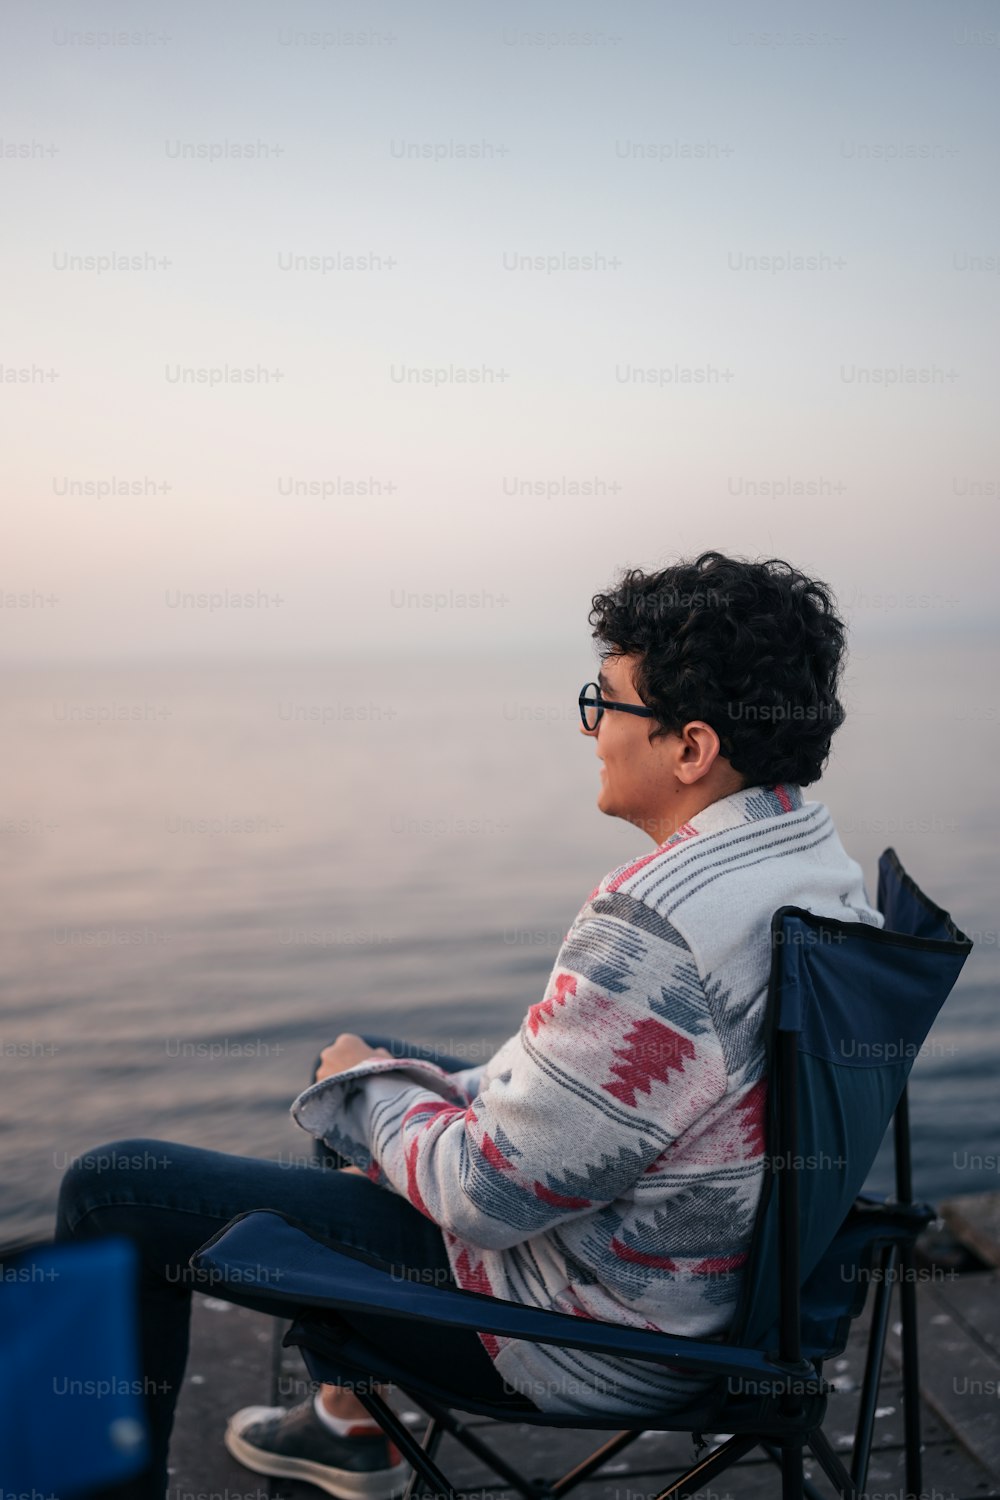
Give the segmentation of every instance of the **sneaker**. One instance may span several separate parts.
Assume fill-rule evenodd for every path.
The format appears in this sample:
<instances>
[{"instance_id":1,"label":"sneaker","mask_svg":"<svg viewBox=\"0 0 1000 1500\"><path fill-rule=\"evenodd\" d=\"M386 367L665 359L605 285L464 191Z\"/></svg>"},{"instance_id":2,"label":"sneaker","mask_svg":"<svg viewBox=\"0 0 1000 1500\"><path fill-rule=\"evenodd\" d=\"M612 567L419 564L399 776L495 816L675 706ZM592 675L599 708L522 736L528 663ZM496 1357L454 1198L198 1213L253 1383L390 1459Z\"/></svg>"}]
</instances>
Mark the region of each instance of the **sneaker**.
<instances>
[{"instance_id":1,"label":"sneaker","mask_svg":"<svg viewBox=\"0 0 1000 1500\"><path fill-rule=\"evenodd\" d=\"M271 1476L296 1478L313 1484L342 1500L391 1500L405 1489L412 1470L393 1442L369 1423L357 1423L357 1430L340 1436L325 1426L315 1411L312 1396L292 1408L252 1406L241 1409L231 1417L225 1433L225 1445L234 1458L253 1471Z\"/></svg>"}]
</instances>

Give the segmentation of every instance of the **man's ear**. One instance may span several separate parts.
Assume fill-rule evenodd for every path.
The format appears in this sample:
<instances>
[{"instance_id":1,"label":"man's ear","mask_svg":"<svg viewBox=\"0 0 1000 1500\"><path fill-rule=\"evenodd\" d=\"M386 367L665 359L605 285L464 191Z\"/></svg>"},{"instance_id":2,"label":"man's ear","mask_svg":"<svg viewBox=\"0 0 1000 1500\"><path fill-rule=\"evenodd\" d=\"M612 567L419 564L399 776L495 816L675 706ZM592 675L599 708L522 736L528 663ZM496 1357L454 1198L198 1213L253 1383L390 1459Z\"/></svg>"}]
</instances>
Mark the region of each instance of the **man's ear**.
<instances>
[{"instance_id":1,"label":"man's ear","mask_svg":"<svg viewBox=\"0 0 1000 1500\"><path fill-rule=\"evenodd\" d=\"M719 760L721 746L718 734L711 726L703 721L691 721L683 727L678 736L679 746L674 771L678 779L686 785L693 785L709 773Z\"/></svg>"}]
</instances>

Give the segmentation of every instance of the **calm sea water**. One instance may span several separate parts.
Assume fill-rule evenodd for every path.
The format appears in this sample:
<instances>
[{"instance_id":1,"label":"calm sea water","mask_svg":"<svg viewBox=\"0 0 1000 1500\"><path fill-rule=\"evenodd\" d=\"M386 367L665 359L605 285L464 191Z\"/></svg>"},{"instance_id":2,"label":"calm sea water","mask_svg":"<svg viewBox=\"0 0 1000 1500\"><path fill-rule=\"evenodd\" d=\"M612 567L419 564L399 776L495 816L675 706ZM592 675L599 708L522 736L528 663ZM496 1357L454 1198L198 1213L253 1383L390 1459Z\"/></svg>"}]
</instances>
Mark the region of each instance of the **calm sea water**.
<instances>
[{"instance_id":1,"label":"calm sea water","mask_svg":"<svg viewBox=\"0 0 1000 1500\"><path fill-rule=\"evenodd\" d=\"M287 1115L290 1101L310 1080L314 1055L340 1030L391 1032L485 1061L542 993L562 937L592 886L612 866L653 847L638 831L595 811L598 771L593 745L577 734L576 691L594 665L586 644L577 657L266 664L16 669L1 674L5 778L0 798L5 986L0 1011L0 1241L50 1233L60 1174L73 1155L115 1138L140 1135L289 1160L311 1144ZM996 674L989 642L973 638L855 647L846 694L850 714L828 774L806 795L828 803L874 897L876 857L887 844L979 944L913 1075L917 1188L931 1197L998 1186L1000 1033L997 944Z\"/></svg>"}]
</instances>

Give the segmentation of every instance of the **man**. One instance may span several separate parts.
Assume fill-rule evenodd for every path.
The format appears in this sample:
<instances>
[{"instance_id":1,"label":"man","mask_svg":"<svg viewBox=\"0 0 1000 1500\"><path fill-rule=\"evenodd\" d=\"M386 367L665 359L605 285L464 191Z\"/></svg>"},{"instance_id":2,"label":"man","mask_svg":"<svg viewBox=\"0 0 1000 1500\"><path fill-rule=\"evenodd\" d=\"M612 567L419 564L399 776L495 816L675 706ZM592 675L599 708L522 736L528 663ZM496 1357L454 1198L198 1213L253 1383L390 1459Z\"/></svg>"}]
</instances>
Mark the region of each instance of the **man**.
<instances>
[{"instance_id":1,"label":"man","mask_svg":"<svg viewBox=\"0 0 1000 1500\"><path fill-rule=\"evenodd\" d=\"M610 592L595 596L589 618L601 657L600 677L580 694L582 728L601 763L598 808L643 830L655 848L613 870L593 889L563 941L543 996L486 1066L472 1069L402 1042L343 1034L322 1054L314 1083L292 1105L296 1121L358 1172L327 1172L308 1195L275 1180L270 1163L246 1163L246 1179L233 1186L232 1157L186 1149L168 1200L161 1180L148 1210L199 1193L198 1214L167 1220L174 1255L189 1254L228 1217L266 1202L345 1244L485 1294L602 1320L704 1337L725 1333L735 1309L763 1175L765 1079L762 1025L770 960L770 917L784 903L879 926L881 922L823 804L804 800L801 788L818 779L844 714L837 695L846 634L827 589L781 561L747 562L710 552L655 572L627 571ZM231 1451L257 1472L301 1477L347 1500L390 1500L408 1472L351 1392L328 1387L289 1410L251 1407L234 1415L226 1436ZM443 1350L438 1332L419 1356L457 1361L465 1388L525 1396L543 1411L645 1413L688 1401L701 1387L698 1378L641 1363L481 1335ZM164 1369L163 1248L127 1192L124 1212L84 1168L60 1201L63 1234L119 1229L140 1235L145 1254L144 1351ZM184 1370L179 1346L168 1369L173 1392ZM164 1410L158 1408L158 1449L165 1455Z\"/></svg>"}]
</instances>

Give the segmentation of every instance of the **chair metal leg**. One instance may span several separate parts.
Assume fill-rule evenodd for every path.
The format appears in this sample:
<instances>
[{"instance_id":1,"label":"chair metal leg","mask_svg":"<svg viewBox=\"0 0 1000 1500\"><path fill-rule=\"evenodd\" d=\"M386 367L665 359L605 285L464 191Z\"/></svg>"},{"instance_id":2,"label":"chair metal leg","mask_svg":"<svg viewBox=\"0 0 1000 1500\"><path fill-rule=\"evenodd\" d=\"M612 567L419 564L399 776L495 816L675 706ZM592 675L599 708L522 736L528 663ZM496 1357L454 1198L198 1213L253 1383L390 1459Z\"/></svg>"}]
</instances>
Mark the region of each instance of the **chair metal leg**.
<instances>
[{"instance_id":1,"label":"chair metal leg","mask_svg":"<svg viewBox=\"0 0 1000 1500\"><path fill-rule=\"evenodd\" d=\"M782 1500L804 1500L804 1492L803 1455L801 1443L792 1442L781 1446Z\"/></svg>"},{"instance_id":2,"label":"chair metal leg","mask_svg":"<svg viewBox=\"0 0 1000 1500\"><path fill-rule=\"evenodd\" d=\"M919 1496L922 1491L922 1473L920 1387L914 1255L912 1246L906 1245L901 1256L903 1275L900 1285L900 1302L902 1333L902 1344L906 1486L909 1494Z\"/></svg>"},{"instance_id":3,"label":"chair metal leg","mask_svg":"<svg viewBox=\"0 0 1000 1500\"><path fill-rule=\"evenodd\" d=\"M434 1500L459 1500L448 1481L431 1457L409 1431L393 1409L375 1391L356 1389L356 1396L382 1429L395 1443L404 1457L424 1479L434 1493Z\"/></svg>"},{"instance_id":4,"label":"chair metal leg","mask_svg":"<svg viewBox=\"0 0 1000 1500\"><path fill-rule=\"evenodd\" d=\"M803 1477L802 1489L805 1500L827 1500L826 1496L814 1485L807 1478ZM782 1464L782 1453L780 1448L768 1443L763 1443L762 1447L777 1467L780 1469Z\"/></svg>"},{"instance_id":5,"label":"chair metal leg","mask_svg":"<svg viewBox=\"0 0 1000 1500\"><path fill-rule=\"evenodd\" d=\"M827 1476L838 1491L843 1500L861 1500L862 1493L830 1445L823 1431L817 1427L808 1436L807 1441L812 1452Z\"/></svg>"},{"instance_id":6,"label":"chair metal leg","mask_svg":"<svg viewBox=\"0 0 1000 1500\"><path fill-rule=\"evenodd\" d=\"M906 1481L908 1493L919 1497L922 1487L922 1472L919 1371L913 1243L905 1243L901 1251L901 1264L904 1272L900 1286L900 1303L901 1307ZM896 1198L902 1205L913 1202L911 1138L907 1090L905 1086L894 1116L894 1151L896 1171Z\"/></svg>"},{"instance_id":7,"label":"chair metal leg","mask_svg":"<svg viewBox=\"0 0 1000 1500\"><path fill-rule=\"evenodd\" d=\"M493 1471L526 1500L538 1500L549 1493L549 1483L528 1480L448 1410L421 1393L407 1391L405 1387L398 1386L418 1405L428 1412L436 1426L436 1447L444 1433L449 1434L472 1454Z\"/></svg>"},{"instance_id":8,"label":"chair metal leg","mask_svg":"<svg viewBox=\"0 0 1000 1500\"><path fill-rule=\"evenodd\" d=\"M441 1425L435 1417L430 1417L425 1428L421 1443L422 1449L432 1461L440 1444L442 1433ZM411 1473L401 1500L416 1500L421 1491L421 1476L414 1467Z\"/></svg>"},{"instance_id":9,"label":"chair metal leg","mask_svg":"<svg viewBox=\"0 0 1000 1500\"><path fill-rule=\"evenodd\" d=\"M554 1496L562 1496L588 1477L608 1460L639 1437L640 1433L634 1430L625 1430L616 1434L591 1455L560 1478L550 1484L548 1493Z\"/></svg>"},{"instance_id":10,"label":"chair metal leg","mask_svg":"<svg viewBox=\"0 0 1000 1500\"><path fill-rule=\"evenodd\" d=\"M428 1432L434 1429L434 1443L431 1456L446 1431L527 1500L539 1500L543 1497L564 1496L642 1434L636 1430L624 1430L614 1435L591 1455L557 1480L527 1480L474 1432L470 1430L448 1410L415 1393L408 1393L417 1404L421 1404L431 1415ZM413 1478L402 1500L413 1500ZM428 1446L425 1433L424 1448Z\"/></svg>"},{"instance_id":11,"label":"chair metal leg","mask_svg":"<svg viewBox=\"0 0 1000 1500\"><path fill-rule=\"evenodd\" d=\"M649 1500L690 1500L702 1488L718 1475L737 1462L759 1444L759 1438L741 1435L731 1438L655 1496L651 1496Z\"/></svg>"},{"instance_id":12,"label":"chair metal leg","mask_svg":"<svg viewBox=\"0 0 1000 1500\"><path fill-rule=\"evenodd\" d=\"M880 1256L880 1279L875 1290L862 1388L857 1418L851 1472L852 1479L857 1488L863 1490L867 1479L874 1425L891 1305L892 1286L898 1259L898 1246L890 1245L885 1248Z\"/></svg>"}]
</instances>

